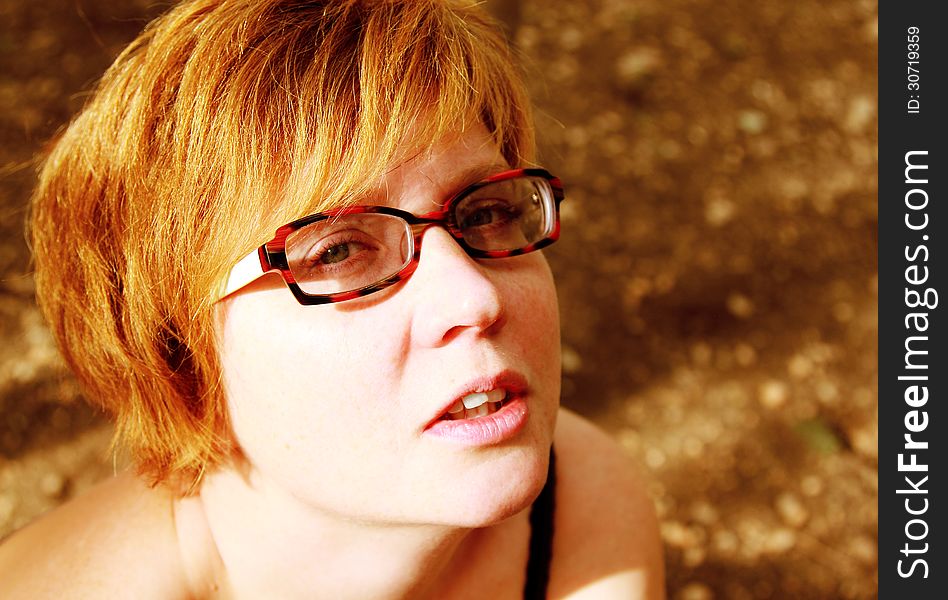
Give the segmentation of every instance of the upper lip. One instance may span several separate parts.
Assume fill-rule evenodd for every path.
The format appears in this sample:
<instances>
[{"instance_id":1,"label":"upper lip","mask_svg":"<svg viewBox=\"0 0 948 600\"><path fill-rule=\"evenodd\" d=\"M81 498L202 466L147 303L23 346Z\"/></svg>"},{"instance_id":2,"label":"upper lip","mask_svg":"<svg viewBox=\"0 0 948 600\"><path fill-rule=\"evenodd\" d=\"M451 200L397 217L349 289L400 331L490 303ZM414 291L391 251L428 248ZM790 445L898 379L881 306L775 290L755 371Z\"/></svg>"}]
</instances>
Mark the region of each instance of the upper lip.
<instances>
[{"instance_id":1,"label":"upper lip","mask_svg":"<svg viewBox=\"0 0 948 600\"><path fill-rule=\"evenodd\" d=\"M463 384L437 412L433 419L426 425L425 430L441 419L456 402L471 393L484 392L495 389L503 389L507 391L507 398L523 395L528 388L526 378L518 372L506 369L493 375L476 377Z\"/></svg>"}]
</instances>

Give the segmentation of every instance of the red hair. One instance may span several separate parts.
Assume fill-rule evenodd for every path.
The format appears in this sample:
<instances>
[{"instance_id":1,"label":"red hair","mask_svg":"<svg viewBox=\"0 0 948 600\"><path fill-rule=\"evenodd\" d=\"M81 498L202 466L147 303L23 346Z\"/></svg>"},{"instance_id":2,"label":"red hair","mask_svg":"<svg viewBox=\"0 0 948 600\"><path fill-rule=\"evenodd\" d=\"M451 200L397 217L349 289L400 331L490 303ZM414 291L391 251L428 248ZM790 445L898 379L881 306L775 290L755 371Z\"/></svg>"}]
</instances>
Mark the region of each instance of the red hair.
<instances>
[{"instance_id":1,"label":"red hair","mask_svg":"<svg viewBox=\"0 0 948 600\"><path fill-rule=\"evenodd\" d=\"M525 165L533 158L534 144L529 101L511 52L500 29L474 3L445 0L193 0L180 4L150 24L105 73L93 97L52 148L33 198L31 225L38 299L63 354L84 387L87 397L115 416L117 440L128 446L141 471L157 482L176 474L193 479L222 460L231 449L231 439L216 350L216 292L232 265L286 221L351 201L375 185L386 171L465 124L484 123L511 166Z\"/></svg>"}]
</instances>

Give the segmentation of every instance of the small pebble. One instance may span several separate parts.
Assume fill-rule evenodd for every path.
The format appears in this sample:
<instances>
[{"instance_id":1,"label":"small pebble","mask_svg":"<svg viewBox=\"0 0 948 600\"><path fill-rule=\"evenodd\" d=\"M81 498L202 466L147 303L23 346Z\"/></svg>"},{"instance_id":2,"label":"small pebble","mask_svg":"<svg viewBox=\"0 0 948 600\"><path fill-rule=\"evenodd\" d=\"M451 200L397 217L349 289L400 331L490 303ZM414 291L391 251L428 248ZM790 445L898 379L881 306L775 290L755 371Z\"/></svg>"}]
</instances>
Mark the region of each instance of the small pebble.
<instances>
[{"instance_id":1,"label":"small pebble","mask_svg":"<svg viewBox=\"0 0 948 600\"><path fill-rule=\"evenodd\" d=\"M743 131L750 134L757 134L761 133L766 129L768 120L766 114L756 110L747 110L740 113L738 119L738 127Z\"/></svg>"},{"instance_id":2,"label":"small pebble","mask_svg":"<svg viewBox=\"0 0 948 600\"><path fill-rule=\"evenodd\" d=\"M794 494L788 493L784 493L779 495L775 503L775 507L782 520L789 526L797 528L802 527L809 518L809 514L806 508L803 504Z\"/></svg>"},{"instance_id":3,"label":"small pebble","mask_svg":"<svg viewBox=\"0 0 948 600\"><path fill-rule=\"evenodd\" d=\"M766 537L764 543L764 551L773 554L782 554L788 551L794 547L796 543L796 535L792 530L785 528L780 528L769 533Z\"/></svg>"},{"instance_id":4,"label":"small pebble","mask_svg":"<svg viewBox=\"0 0 948 600\"><path fill-rule=\"evenodd\" d=\"M770 380L761 385L759 389L758 396L760 403L766 408L771 409L775 409L784 405L788 398L788 389L785 383L775 380Z\"/></svg>"},{"instance_id":5,"label":"small pebble","mask_svg":"<svg viewBox=\"0 0 948 600\"><path fill-rule=\"evenodd\" d=\"M743 319L748 318L753 315L755 308L751 299L745 295L734 291L727 299L727 308L730 313L736 317Z\"/></svg>"},{"instance_id":6,"label":"small pebble","mask_svg":"<svg viewBox=\"0 0 948 600\"><path fill-rule=\"evenodd\" d=\"M662 61L660 52L652 48L643 47L632 50L626 53L617 60L615 73L618 81L625 89L636 90L641 89L649 78L661 67Z\"/></svg>"},{"instance_id":7,"label":"small pebble","mask_svg":"<svg viewBox=\"0 0 948 600\"><path fill-rule=\"evenodd\" d=\"M569 346L563 345L561 351L562 368L564 373L569 374L574 374L579 372L582 368L583 362L581 356L576 350Z\"/></svg>"},{"instance_id":8,"label":"small pebble","mask_svg":"<svg viewBox=\"0 0 948 600\"><path fill-rule=\"evenodd\" d=\"M677 600L713 600L714 595L710 587L700 582L690 582L682 588L677 596Z\"/></svg>"}]
</instances>

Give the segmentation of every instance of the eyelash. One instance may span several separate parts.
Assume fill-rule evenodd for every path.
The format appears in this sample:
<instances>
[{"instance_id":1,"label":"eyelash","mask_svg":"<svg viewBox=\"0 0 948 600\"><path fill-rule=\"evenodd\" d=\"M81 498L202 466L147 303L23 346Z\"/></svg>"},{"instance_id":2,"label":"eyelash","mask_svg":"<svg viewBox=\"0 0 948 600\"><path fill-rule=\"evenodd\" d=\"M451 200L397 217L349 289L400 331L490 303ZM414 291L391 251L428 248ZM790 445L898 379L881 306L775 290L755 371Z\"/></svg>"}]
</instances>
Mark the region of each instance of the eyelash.
<instances>
[{"instance_id":1,"label":"eyelash","mask_svg":"<svg viewBox=\"0 0 948 600\"><path fill-rule=\"evenodd\" d=\"M358 243L365 245L357 239L355 235L350 233L336 234L343 236L337 239L333 239L334 236L329 236L320 241L315 245L316 253L314 256L306 258L306 266L310 268L318 268L326 270L331 270L336 264L331 264L323 263L322 259L326 254L329 249L339 246L352 243ZM329 240L324 244L324 240Z\"/></svg>"}]
</instances>

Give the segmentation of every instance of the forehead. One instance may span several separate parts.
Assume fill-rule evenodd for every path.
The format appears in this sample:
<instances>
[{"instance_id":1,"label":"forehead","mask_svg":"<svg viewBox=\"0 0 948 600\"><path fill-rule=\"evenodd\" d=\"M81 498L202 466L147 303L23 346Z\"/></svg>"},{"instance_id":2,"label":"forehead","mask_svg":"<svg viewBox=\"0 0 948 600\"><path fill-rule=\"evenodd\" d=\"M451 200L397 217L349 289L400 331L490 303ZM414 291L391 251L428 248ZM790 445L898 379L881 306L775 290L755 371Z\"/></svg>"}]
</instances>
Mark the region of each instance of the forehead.
<instances>
[{"instance_id":1,"label":"forehead","mask_svg":"<svg viewBox=\"0 0 948 600\"><path fill-rule=\"evenodd\" d=\"M452 196L468 185L496 173L511 168L482 124L451 133L430 147L419 152L385 174L379 184L363 202L401 208L415 212L436 209Z\"/></svg>"}]
</instances>

